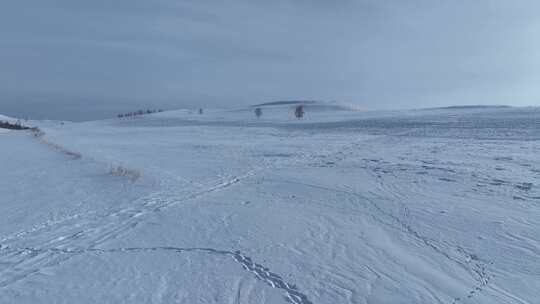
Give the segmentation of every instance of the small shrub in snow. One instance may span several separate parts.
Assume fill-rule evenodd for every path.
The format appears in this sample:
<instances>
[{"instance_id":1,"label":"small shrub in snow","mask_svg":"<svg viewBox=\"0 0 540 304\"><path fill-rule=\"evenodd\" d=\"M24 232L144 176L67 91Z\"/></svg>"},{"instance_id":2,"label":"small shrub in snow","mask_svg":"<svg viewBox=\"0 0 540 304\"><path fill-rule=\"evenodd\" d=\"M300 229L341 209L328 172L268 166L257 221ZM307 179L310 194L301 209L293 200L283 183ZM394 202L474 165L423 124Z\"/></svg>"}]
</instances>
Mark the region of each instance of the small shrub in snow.
<instances>
[{"instance_id":1,"label":"small shrub in snow","mask_svg":"<svg viewBox=\"0 0 540 304\"><path fill-rule=\"evenodd\" d=\"M120 176L127 177L130 181L134 182L140 178L141 174L138 170L130 169L119 165L117 166L112 166L110 169L110 174L116 176Z\"/></svg>"}]
</instances>

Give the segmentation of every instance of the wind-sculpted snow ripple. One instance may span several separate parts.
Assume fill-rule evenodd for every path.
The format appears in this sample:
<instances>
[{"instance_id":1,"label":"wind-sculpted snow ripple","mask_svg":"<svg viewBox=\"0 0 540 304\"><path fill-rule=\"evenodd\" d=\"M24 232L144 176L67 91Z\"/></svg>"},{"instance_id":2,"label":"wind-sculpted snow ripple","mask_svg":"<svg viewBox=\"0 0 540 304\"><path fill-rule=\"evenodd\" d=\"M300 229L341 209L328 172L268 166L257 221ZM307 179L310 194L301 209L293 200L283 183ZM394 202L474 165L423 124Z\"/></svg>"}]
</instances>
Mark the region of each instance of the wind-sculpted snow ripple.
<instances>
[{"instance_id":1,"label":"wind-sculpted snow ripple","mask_svg":"<svg viewBox=\"0 0 540 304\"><path fill-rule=\"evenodd\" d=\"M76 217L48 225L43 225L38 228L25 232L18 232L15 236L5 237L0 245L0 289L39 273L45 268L58 266L78 254L89 253L109 253L155 251L162 250L182 252L190 251L224 255L230 256L245 269L253 273L259 279L271 287L285 290L288 301L295 304L312 304L305 295L296 290L295 286L285 282L281 276L271 272L265 267L254 262L248 257L238 252L208 248L152 247L146 248L123 248L106 250L97 248L106 241L117 237L130 231L142 221L146 215L161 211L177 204L198 198L207 194L230 187L255 174L258 170L251 170L239 176L229 177L215 181L201 189L189 191L180 194L168 193L156 193L142 198L103 216L92 216L88 218Z\"/></svg>"},{"instance_id":2,"label":"wind-sculpted snow ripple","mask_svg":"<svg viewBox=\"0 0 540 304\"><path fill-rule=\"evenodd\" d=\"M149 247L130 247L110 249L89 248L85 249L74 249L52 248L45 249L35 248L11 248L7 246L0 246L0 251L4 251L3 254L10 256L22 255L34 258L40 256L45 258L57 255L66 255L70 256L74 255L91 253L100 254L135 253L145 252L170 251L178 253L191 252L196 252L217 255L223 255L232 257L235 261L241 265L243 269L254 274L256 278L273 288L279 289L284 291L286 300L294 304L312 304L308 297L297 289L296 285L288 283L279 275L271 271L266 267L253 261L251 258L238 251L221 250L212 248L196 247L187 248L167 246ZM9 281L4 281L0 280L0 288L9 285Z\"/></svg>"},{"instance_id":3,"label":"wind-sculpted snow ripple","mask_svg":"<svg viewBox=\"0 0 540 304\"><path fill-rule=\"evenodd\" d=\"M467 250L460 246L454 249L466 260L455 257L451 254L451 249L445 248L445 244L439 242L422 234L400 218L392 213L381 208L374 200L353 192L349 193L367 202L379 213L394 222L396 228L406 233L429 248L465 269L474 275L477 283L470 289L466 296L468 299L472 298L475 294L483 290L489 283L493 275L489 274L487 270L492 263L491 261L484 261L478 258L476 254L468 252ZM452 302L452 304L457 304L464 299L460 297L455 297ZM376 195L374 192L370 194L378 198L380 200L384 200L384 198Z\"/></svg>"},{"instance_id":4,"label":"wind-sculpted snow ripple","mask_svg":"<svg viewBox=\"0 0 540 304\"><path fill-rule=\"evenodd\" d=\"M5 237L1 248L8 247L20 247L19 244L31 244L36 248L59 248L70 247L95 248L106 241L117 237L131 230L141 222L144 216L161 211L166 208L231 186L239 182L241 178L249 176L254 172L249 172L241 177L234 177L219 181L213 185L200 190L190 191L179 196L162 193L150 195L133 202L130 206L126 206L103 216L81 219L77 217L77 224L71 220L58 222L58 225L44 225L39 229L28 232L19 232L15 237ZM7 254L3 251L0 255L0 287L6 286L23 279L37 272L41 267L57 265L63 262L67 257L47 256L42 254L16 255ZM25 236L25 239L20 239L17 235ZM31 243L32 239L36 239L38 243Z\"/></svg>"},{"instance_id":5,"label":"wind-sculpted snow ripple","mask_svg":"<svg viewBox=\"0 0 540 304\"><path fill-rule=\"evenodd\" d=\"M472 253L460 246L454 247L454 245L444 243L442 240L435 240L423 234L399 216L381 207L378 202L388 199L373 192L369 192L369 196L358 193L353 190L346 188L331 188L321 185L305 183L299 181L287 180L287 183L293 183L322 190L336 192L350 196L359 202L367 203L366 206L372 210L372 218L381 224L400 231L452 262L461 267L472 275L476 282L470 289L465 296L453 298L451 304L457 304L472 298L486 288L493 277L489 269L493 262L481 259L476 254Z\"/></svg>"}]
</instances>

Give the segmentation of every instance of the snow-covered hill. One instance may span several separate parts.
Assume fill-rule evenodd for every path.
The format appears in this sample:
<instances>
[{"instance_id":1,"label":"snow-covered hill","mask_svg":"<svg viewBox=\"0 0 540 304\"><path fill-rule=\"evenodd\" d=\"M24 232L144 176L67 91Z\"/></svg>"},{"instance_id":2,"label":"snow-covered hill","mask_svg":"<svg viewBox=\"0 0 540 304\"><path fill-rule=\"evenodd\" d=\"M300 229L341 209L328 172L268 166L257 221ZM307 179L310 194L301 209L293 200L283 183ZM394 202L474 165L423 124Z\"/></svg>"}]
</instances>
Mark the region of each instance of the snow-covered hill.
<instances>
[{"instance_id":1,"label":"snow-covered hill","mask_svg":"<svg viewBox=\"0 0 540 304\"><path fill-rule=\"evenodd\" d=\"M186 109L136 117L81 123L34 122L45 134L37 137L27 130L1 134L0 165L4 172L0 185L0 303L453 303L537 303L540 293L540 115L539 108L459 108L379 112L361 112L347 107L316 103L306 105L306 115L301 121L293 117L291 104L261 105L263 117L255 118L254 107L231 110L205 110L203 116Z\"/></svg>"},{"instance_id":2,"label":"snow-covered hill","mask_svg":"<svg viewBox=\"0 0 540 304\"><path fill-rule=\"evenodd\" d=\"M0 114L0 120L3 121L9 121L14 119L12 118L11 117Z\"/></svg>"}]
</instances>

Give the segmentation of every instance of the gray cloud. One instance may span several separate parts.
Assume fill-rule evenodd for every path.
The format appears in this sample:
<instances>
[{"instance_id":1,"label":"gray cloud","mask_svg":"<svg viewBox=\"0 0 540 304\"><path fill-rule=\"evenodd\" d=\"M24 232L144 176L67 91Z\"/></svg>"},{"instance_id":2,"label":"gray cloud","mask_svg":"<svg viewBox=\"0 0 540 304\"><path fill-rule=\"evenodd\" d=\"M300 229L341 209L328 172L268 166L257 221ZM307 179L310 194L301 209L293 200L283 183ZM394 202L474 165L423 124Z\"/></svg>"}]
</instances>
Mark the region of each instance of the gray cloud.
<instances>
[{"instance_id":1,"label":"gray cloud","mask_svg":"<svg viewBox=\"0 0 540 304\"><path fill-rule=\"evenodd\" d=\"M534 1L379 1L373 0L309 1L305 0L237 1L185 0L48 1L26 0L0 4L0 112L13 115L73 119L95 119L139 107L161 107L166 108L246 105L276 99L328 99L354 103L367 109L424 107L457 104L497 104L524 105L536 103L540 93L537 84L540 79L537 36L540 32L539 4Z\"/></svg>"}]
</instances>

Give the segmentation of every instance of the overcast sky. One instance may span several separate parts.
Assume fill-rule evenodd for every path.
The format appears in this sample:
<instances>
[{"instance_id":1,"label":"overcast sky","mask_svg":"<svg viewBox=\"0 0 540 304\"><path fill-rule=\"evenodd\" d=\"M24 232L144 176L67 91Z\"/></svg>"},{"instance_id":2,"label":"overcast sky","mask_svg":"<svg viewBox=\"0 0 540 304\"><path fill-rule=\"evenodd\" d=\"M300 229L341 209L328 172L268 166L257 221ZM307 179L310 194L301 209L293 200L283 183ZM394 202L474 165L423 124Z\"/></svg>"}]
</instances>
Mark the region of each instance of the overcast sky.
<instances>
[{"instance_id":1,"label":"overcast sky","mask_svg":"<svg viewBox=\"0 0 540 304\"><path fill-rule=\"evenodd\" d=\"M304 99L336 100L368 109L412 108L462 104L540 105L540 1L471 0L310 0L215 0L18 0L0 2L0 113L23 117L82 120L100 118L139 108L232 107L277 100Z\"/></svg>"}]
</instances>

